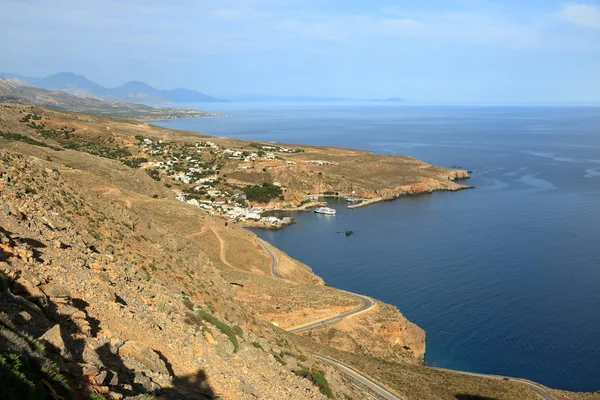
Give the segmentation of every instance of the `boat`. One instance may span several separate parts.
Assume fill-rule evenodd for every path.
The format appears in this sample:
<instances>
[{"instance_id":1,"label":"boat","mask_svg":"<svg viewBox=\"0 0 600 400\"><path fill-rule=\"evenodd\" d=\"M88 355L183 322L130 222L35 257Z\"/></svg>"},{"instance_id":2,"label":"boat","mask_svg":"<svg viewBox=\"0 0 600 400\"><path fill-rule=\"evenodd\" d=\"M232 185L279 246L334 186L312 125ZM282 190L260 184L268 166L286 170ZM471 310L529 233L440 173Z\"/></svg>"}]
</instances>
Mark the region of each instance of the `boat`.
<instances>
[{"instance_id":1,"label":"boat","mask_svg":"<svg viewBox=\"0 0 600 400\"><path fill-rule=\"evenodd\" d=\"M317 213L329 215L334 215L336 214L336 210L332 208L326 207L319 207L315 209L316 214Z\"/></svg>"}]
</instances>

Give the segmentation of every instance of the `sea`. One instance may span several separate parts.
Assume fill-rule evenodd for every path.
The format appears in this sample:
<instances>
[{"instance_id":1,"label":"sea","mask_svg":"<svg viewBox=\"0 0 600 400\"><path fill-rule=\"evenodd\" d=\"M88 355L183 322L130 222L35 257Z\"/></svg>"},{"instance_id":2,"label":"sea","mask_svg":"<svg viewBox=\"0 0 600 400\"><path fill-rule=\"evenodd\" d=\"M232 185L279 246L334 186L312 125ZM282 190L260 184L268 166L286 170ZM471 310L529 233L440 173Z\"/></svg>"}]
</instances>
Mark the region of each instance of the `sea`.
<instances>
[{"instance_id":1,"label":"sea","mask_svg":"<svg viewBox=\"0 0 600 400\"><path fill-rule=\"evenodd\" d=\"M600 107L470 106L414 106L398 104L298 104L224 103L197 105L201 109L221 113L225 116L157 122L160 126L241 139L357 148L384 154L409 155L440 166L455 166L472 171L467 183L475 189L407 197L349 211L344 201L331 201L338 215L330 216L304 212L295 213L296 224L279 231L255 230L256 234L309 266L331 286L371 296L396 306L408 319L426 330L426 361L439 367L527 378L554 388L576 391L600 391ZM350 236L343 235L347 229L355 233Z\"/></svg>"}]
</instances>

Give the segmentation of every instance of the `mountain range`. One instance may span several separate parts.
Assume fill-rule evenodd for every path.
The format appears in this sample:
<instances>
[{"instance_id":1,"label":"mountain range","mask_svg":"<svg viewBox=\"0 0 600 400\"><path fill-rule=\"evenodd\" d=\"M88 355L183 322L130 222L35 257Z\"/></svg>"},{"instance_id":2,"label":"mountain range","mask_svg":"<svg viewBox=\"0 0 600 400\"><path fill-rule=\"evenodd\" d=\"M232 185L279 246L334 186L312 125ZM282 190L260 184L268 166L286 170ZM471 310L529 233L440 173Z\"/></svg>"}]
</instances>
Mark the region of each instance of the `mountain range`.
<instances>
[{"instance_id":1,"label":"mountain range","mask_svg":"<svg viewBox=\"0 0 600 400\"><path fill-rule=\"evenodd\" d=\"M391 97L383 99L374 99L296 95L279 95L251 94L231 96L226 100L218 98L193 90L182 88L167 90L160 90L140 81L131 81L114 88L106 88L92 81L85 76L68 72L61 72L43 78L24 76L12 73L0 73L0 77L10 80L13 85L21 87L30 86L53 91L58 90L74 95L94 98L102 100L115 101L119 100L134 103L157 105L171 103L197 103L233 101L238 102L288 102L292 103L303 102L323 103L328 102L386 102L391 103L404 102L405 100L399 97Z\"/></svg>"},{"instance_id":2,"label":"mountain range","mask_svg":"<svg viewBox=\"0 0 600 400\"><path fill-rule=\"evenodd\" d=\"M121 100L135 103L150 104L179 103L184 102L192 103L197 102L221 102L226 101L192 90L181 88L170 90L161 90L139 81L132 81L114 88L106 88L81 75L68 72L62 72L42 78L24 76L10 73L0 73L0 76L9 79L13 82L28 83L42 89L63 91L72 94L96 98L104 100Z\"/></svg>"}]
</instances>

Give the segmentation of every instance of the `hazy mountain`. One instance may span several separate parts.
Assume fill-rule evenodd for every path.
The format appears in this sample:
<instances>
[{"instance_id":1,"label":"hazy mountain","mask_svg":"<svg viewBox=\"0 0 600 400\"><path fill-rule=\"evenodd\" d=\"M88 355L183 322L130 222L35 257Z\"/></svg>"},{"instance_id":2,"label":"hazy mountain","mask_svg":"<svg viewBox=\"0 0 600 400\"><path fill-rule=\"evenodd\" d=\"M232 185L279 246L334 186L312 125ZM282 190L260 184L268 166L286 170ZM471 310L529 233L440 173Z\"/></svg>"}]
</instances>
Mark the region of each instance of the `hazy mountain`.
<instances>
[{"instance_id":1,"label":"hazy mountain","mask_svg":"<svg viewBox=\"0 0 600 400\"><path fill-rule=\"evenodd\" d=\"M93 97L76 95L60 90L50 90L37 87L19 78L4 79L0 76L0 103L27 104L58 110L76 111L97 114L148 120L154 120L180 118L194 118L205 116L204 112L198 110L152 107L146 105L129 103L119 100L103 100Z\"/></svg>"},{"instance_id":2,"label":"hazy mountain","mask_svg":"<svg viewBox=\"0 0 600 400\"><path fill-rule=\"evenodd\" d=\"M6 79L6 80L17 79L25 81L35 85L37 81L39 81L44 78L34 77L30 77L12 73L8 73L0 72L0 77Z\"/></svg>"},{"instance_id":3,"label":"hazy mountain","mask_svg":"<svg viewBox=\"0 0 600 400\"><path fill-rule=\"evenodd\" d=\"M10 73L0 73L0 76L9 79L17 79L28 82L40 88L50 90L58 90L73 94L94 97L104 100L123 100L133 102L157 104L164 103L191 102L217 102L226 101L192 90L180 88L172 90L159 90L143 82L136 81L130 82L115 88L106 88L90 80L82 75L66 72L62 72L43 78L28 77Z\"/></svg>"},{"instance_id":4,"label":"hazy mountain","mask_svg":"<svg viewBox=\"0 0 600 400\"><path fill-rule=\"evenodd\" d=\"M220 102L225 101L196 91L180 88L172 90L159 90L143 82L137 81L132 81L116 88L110 89L111 94L118 98L130 101L139 101L144 103L173 102Z\"/></svg>"},{"instance_id":5,"label":"hazy mountain","mask_svg":"<svg viewBox=\"0 0 600 400\"><path fill-rule=\"evenodd\" d=\"M86 95L107 99L111 97L111 94L109 90L91 81L84 76L67 72L56 73L45 78L41 79L34 83L37 86L44 89L53 90L61 90L71 94Z\"/></svg>"}]
</instances>

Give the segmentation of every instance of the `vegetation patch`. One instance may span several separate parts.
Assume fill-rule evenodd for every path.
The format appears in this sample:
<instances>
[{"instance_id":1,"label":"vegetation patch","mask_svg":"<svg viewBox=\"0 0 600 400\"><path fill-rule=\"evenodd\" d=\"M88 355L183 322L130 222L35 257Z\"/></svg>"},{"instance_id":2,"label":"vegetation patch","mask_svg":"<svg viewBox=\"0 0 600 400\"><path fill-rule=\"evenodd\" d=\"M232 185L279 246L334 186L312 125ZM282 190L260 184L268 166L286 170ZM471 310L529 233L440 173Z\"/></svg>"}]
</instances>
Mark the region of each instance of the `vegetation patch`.
<instances>
[{"instance_id":1,"label":"vegetation patch","mask_svg":"<svg viewBox=\"0 0 600 400\"><path fill-rule=\"evenodd\" d=\"M2 388L0 395L1 399L14 400L19 400L25 398L35 400L42 400L53 398L52 393L60 394L61 398L68 399L73 397L66 379L60 373L56 365L47 360L43 361L39 366L37 360L31 359L16 353L4 350L0 352L0 388Z\"/></svg>"},{"instance_id":2,"label":"vegetation patch","mask_svg":"<svg viewBox=\"0 0 600 400\"><path fill-rule=\"evenodd\" d=\"M294 373L298 376L305 378L311 381L315 385L319 388L320 392L330 398L334 398L333 393L329 386L329 384L322 371L313 367L310 371L307 367L303 367L299 370L295 370Z\"/></svg>"},{"instance_id":3,"label":"vegetation patch","mask_svg":"<svg viewBox=\"0 0 600 400\"><path fill-rule=\"evenodd\" d=\"M124 161L124 164L132 168L140 168L141 164L149 162L147 158L139 157L135 157L137 158L129 159Z\"/></svg>"},{"instance_id":4,"label":"vegetation patch","mask_svg":"<svg viewBox=\"0 0 600 400\"><path fill-rule=\"evenodd\" d=\"M267 203L273 199L277 198L282 196L282 191L281 187L268 183L264 183L260 186L256 185L252 186L248 186L242 189L244 193L247 197L247 200L262 203Z\"/></svg>"},{"instance_id":5,"label":"vegetation patch","mask_svg":"<svg viewBox=\"0 0 600 400\"><path fill-rule=\"evenodd\" d=\"M34 139L28 136L22 135L23 134L14 133L0 132L0 137L1 137L7 140L24 142L35 146L51 148L54 150L62 150L62 149L51 146L43 142Z\"/></svg>"},{"instance_id":6,"label":"vegetation patch","mask_svg":"<svg viewBox=\"0 0 600 400\"><path fill-rule=\"evenodd\" d=\"M198 310L198 315L199 319L207 322L213 325L229 338L234 347L234 352L238 352L239 348L239 345L236 334L230 326L222 322L212 315L203 310Z\"/></svg>"},{"instance_id":7,"label":"vegetation patch","mask_svg":"<svg viewBox=\"0 0 600 400\"><path fill-rule=\"evenodd\" d=\"M261 344L257 341L254 341L251 343L253 347L260 349L264 351L264 349Z\"/></svg>"},{"instance_id":8,"label":"vegetation patch","mask_svg":"<svg viewBox=\"0 0 600 400\"><path fill-rule=\"evenodd\" d=\"M274 352L270 353L274 356L275 360L279 362L282 365L287 365L287 363L284 359L282 355L283 354L278 354Z\"/></svg>"}]
</instances>

